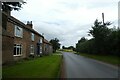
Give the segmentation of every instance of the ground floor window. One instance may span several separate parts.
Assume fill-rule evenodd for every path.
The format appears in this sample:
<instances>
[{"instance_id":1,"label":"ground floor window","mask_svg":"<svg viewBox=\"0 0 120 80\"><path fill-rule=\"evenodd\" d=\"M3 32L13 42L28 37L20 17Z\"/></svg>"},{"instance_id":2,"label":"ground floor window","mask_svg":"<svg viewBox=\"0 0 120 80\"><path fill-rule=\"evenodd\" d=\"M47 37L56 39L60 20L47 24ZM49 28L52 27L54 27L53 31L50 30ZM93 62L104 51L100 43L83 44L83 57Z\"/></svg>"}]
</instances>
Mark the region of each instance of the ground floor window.
<instances>
[{"instance_id":1,"label":"ground floor window","mask_svg":"<svg viewBox=\"0 0 120 80\"><path fill-rule=\"evenodd\" d=\"M30 54L34 54L34 47L35 46L31 45L30 50Z\"/></svg>"},{"instance_id":2,"label":"ground floor window","mask_svg":"<svg viewBox=\"0 0 120 80\"><path fill-rule=\"evenodd\" d=\"M14 44L14 56L17 56L22 54L22 45L20 44Z\"/></svg>"},{"instance_id":3,"label":"ground floor window","mask_svg":"<svg viewBox=\"0 0 120 80\"><path fill-rule=\"evenodd\" d=\"M42 54L42 46L40 46L40 54Z\"/></svg>"}]
</instances>

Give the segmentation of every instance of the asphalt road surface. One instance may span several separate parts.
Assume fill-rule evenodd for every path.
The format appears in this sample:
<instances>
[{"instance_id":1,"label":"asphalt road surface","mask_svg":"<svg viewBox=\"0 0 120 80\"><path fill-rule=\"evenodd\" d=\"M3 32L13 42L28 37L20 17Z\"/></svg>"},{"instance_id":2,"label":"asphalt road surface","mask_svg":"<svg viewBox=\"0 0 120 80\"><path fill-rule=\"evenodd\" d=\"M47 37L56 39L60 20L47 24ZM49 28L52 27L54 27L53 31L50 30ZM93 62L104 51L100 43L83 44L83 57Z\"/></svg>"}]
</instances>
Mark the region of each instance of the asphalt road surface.
<instances>
[{"instance_id":1,"label":"asphalt road surface","mask_svg":"<svg viewBox=\"0 0 120 80\"><path fill-rule=\"evenodd\" d=\"M61 52L63 53L64 67L65 71L64 69L65 73L63 74L65 74L65 78L118 78L118 67L108 64L92 59L88 58L82 56L67 52Z\"/></svg>"}]
</instances>

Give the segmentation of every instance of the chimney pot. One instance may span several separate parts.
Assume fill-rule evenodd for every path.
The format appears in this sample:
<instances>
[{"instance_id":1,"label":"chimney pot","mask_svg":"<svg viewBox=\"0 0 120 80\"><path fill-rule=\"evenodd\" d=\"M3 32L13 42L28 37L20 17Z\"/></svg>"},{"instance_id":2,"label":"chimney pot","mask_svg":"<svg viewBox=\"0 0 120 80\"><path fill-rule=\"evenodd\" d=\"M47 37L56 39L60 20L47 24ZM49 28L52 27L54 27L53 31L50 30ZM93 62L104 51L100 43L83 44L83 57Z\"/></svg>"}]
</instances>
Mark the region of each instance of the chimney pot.
<instances>
[{"instance_id":1,"label":"chimney pot","mask_svg":"<svg viewBox=\"0 0 120 80\"><path fill-rule=\"evenodd\" d=\"M32 26L32 21L27 21L27 24L31 29L33 25Z\"/></svg>"}]
</instances>

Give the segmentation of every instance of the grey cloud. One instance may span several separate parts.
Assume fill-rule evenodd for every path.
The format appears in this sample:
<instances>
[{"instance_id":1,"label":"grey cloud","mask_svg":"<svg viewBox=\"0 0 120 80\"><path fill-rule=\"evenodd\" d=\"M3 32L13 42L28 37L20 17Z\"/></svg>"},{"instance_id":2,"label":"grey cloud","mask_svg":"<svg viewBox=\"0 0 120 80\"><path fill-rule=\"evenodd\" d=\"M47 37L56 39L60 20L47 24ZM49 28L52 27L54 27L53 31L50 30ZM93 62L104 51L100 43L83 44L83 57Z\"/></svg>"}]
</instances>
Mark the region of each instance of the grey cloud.
<instances>
[{"instance_id":1,"label":"grey cloud","mask_svg":"<svg viewBox=\"0 0 120 80\"><path fill-rule=\"evenodd\" d=\"M88 13L83 13L83 16L80 17L78 16L82 14L77 14L78 13L82 13L82 12L81 12L78 10L83 8L83 12L84 10L85 9L86 9L86 12L90 10L91 9L96 8L96 9L91 11L95 11L98 9L97 8L102 7L102 8L106 7L110 7L110 8L115 6L117 0L115 1L111 0L107 2L107 1L105 2L102 0L98 2L94 0L96 2L91 2L87 0L58 0L58 3L54 5L53 4L51 8L50 5L48 8L43 5L43 8L41 4L41 6L36 8L36 4L34 2L28 1L32 3L30 4L29 3L27 4L31 7L25 7L25 9L24 9L19 12L14 12L16 13L16 17L24 22L27 22L24 20L28 20L33 21L34 29L40 33L40 34L44 33L45 38L49 40L54 38L58 38L60 41L62 45L68 46L73 45L75 46L75 44L81 37L85 37L89 39L92 38L87 35L89 30L90 30L93 23L91 23L90 18L94 19L94 15L91 15L92 17L87 16L88 19L83 19L87 17L85 16L90 14ZM74 13L74 10L75 12L77 8L78 12L76 13ZM116 25L117 23L115 20L114 24ZM29 5L34 4L33 5L33 7ZM38 11L36 13L36 10L40 10ZM38 0L37 4L40 1ZM79 21L80 23L77 22ZM51 0L53 1L55 0ZM114 11L113 9L112 11ZM97 14L96 12L95 14ZM115 3L112 3L113 2ZM87 7L87 10L86 8ZM46 10L47 9L49 10ZM82 17L84 18L81 18ZM79 18L81 19L78 19ZM83 25L84 24L86 25Z\"/></svg>"},{"instance_id":2,"label":"grey cloud","mask_svg":"<svg viewBox=\"0 0 120 80\"><path fill-rule=\"evenodd\" d=\"M42 21L45 23L49 24L53 24L59 26L60 24L56 22L48 22Z\"/></svg>"},{"instance_id":3,"label":"grey cloud","mask_svg":"<svg viewBox=\"0 0 120 80\"><path fill-rule=\"evenodd\" d=\"M113 21L113 25L118 26L118 19Z\"/></svg>"},{"instance_id":4,"label":"grey cloud","mask_svg":"<svg viewBox=\"0 0 120 80\"><path fill-rule=\"evenodd\" d=\"M54 20L53 18L53 20L49 21L51 20L47 21L40 21L47 24L59 26L61 25L65 25L69 22L65 20L62 20L58 19L60 20L56 19Z\"/></svg>"},{"instance_id":5,"label":"grey cloud","mask_svg":"<svg viewBox=\"0 0 120 80\"><path fill-rule=\"evenodd\" d=\"M119 0L114 0L116 1L110 0L112 1L108 1L104 0L106 1L100 1L88 2L90 3L86 4L87 8L91 9L94 8L102 8L115 6L117 5L117 3ZM115 3L115 2L116 2L116 3Z\"/></svg>"},{"instance_id":6,"label":"grey cloud","mask_svg":"<svg viewBox=\"0 0 120 80\"><path fill-rule=\"evenodd\" d=\"M71 9L77 9L81 6L80 5L79 3L75 3L71 2L73 3L66 2L62 2L61 4L66 7L70 8Z\"/></svg>"},{"instance_id":7,"label":"grey cloud","mask_svg":"<svg viewBox=\"0 0 120 80\"><path fill-rule=\"evenodd\" d=\"M44 33L44 36L49 40L57 37L61 42L61 44L64 44L64 41L69 41L65 43L68 44L71 40L72 42L74 38L74 41L77 41L79 37L80 38L84 36L85 38L87 35L87 31L88 33L90 26L91 28L91 24L83 25L84 26L76 25L68 25L56 26L58 25L54 26L50 26L53 24L48 25L50 24L45 23L41 23L43 22L39 23L39 26L36 26L35 29L41 33Z\"/></svg>"}]
</instances>

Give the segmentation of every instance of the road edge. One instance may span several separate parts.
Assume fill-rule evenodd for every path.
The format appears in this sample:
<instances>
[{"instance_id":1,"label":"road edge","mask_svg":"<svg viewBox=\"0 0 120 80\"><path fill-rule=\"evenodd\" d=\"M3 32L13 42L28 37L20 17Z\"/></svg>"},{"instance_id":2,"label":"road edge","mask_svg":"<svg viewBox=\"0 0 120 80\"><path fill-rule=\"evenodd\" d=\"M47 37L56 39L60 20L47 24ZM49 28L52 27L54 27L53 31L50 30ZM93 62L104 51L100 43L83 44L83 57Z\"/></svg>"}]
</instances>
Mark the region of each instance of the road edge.
<instances>
[{"instance_id":1,"label":"road edge","mask_svg":"<svg viewBox=\"0 0 120 80\"><path fill-rule=\"evenodd\" d=\"M60 74L60 80L65 80L65 76L66 74L65 74L65 63L64 63L64 58L62 54L62 61L61 61L61 74ZM62 53L63 54L63 53Z\"/></svg>"}]
</instances>

